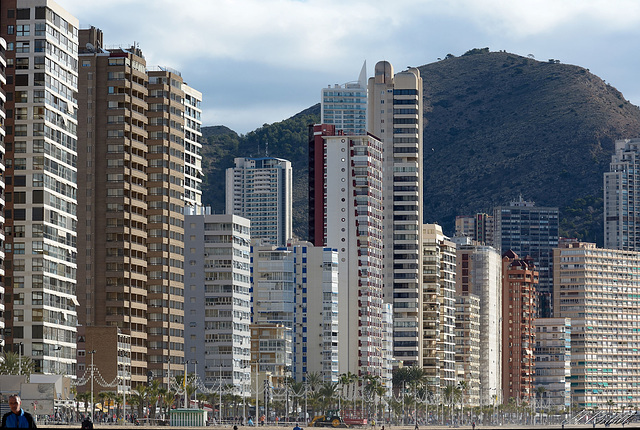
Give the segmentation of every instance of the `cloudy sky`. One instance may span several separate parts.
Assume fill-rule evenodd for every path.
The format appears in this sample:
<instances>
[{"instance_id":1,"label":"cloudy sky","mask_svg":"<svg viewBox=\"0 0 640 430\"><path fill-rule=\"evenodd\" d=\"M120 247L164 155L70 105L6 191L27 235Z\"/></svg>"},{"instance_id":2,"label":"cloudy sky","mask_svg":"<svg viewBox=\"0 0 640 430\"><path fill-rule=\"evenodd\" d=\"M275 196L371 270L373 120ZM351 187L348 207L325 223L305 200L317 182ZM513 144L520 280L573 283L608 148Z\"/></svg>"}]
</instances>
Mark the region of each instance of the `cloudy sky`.
<instances>
[{"instance_id":1,"label":"cloudy sky","mask_svg":"<svg viewBox=\"0 0 640 430\"><path fill-rule=\"evenodd\" d=\"M632 0L267 0L56 0L78 18L82 29L93 25L103 30L105 47L128 46L138 42L150 66L161 65L179 69L188 84L203 92L203 125L225 125L240 133L246 133L264 124L283 120L318 102L321 87L356 80L365 59L369 77L377 60L389 60L396 70L430 63L449 53L460 55L472 48L489 47L491 51L503 50L525 56L532 54L539 60L555 59L587 68L618 89L634 104L640 104L639 54L640 28L640 1Z\"/></svg>"}]
</instances>

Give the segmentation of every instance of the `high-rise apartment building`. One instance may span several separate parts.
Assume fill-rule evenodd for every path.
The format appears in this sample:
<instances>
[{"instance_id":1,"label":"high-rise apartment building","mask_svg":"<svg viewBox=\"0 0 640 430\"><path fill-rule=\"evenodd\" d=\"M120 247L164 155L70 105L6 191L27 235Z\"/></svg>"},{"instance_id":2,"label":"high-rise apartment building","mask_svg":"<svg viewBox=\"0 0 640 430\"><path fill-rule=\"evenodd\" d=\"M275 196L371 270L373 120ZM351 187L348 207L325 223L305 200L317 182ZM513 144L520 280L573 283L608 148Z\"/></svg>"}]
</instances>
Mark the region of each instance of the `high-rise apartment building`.
<instances>
[{"instance_id":1,"label":"high-rise apartment building","mask_svg":"<svg viewBox=\"0 0 640 430\"><path fill-rule=\"evenodd\" d=\"M149 70L139 47L103 49L102 31L93 28L81 31L79 101L82 105L79 130L80 218L78 229L82 248L80 297L85 311L81 316L80 337L89 345L95 343L88 332L83 334L83 327L110 327L131 342L130 367L119 368L119 374L129 375L133 386L152 378L169 387L171 377L184 372L184 250L185 164L185 101L184 84L179 72L161 67ZM93 357L103 362L110 362L115 366L119 361L114 350L112 357ZM197 159L188 158L190 164L198 166ZM86 361L86 355L79 354L80 361ZM191 127L197 131L198 125L191 123Z\"/></svg>"},{"instance_id":2,"label":"high-rise apartment building","mask_svg":"<svg viewBox=\"0 0 640 430\"><path fill-rule=\"evenodd\" d=\"M443 234L441 226L434 224L427 224L422 226L422 276L423 316L421 317L423 358L421 366L427 374L430 386L437 387L443 387L456 384L455 363L455 304L456 244L452 242Z\"/></svg>"},{"instance_id":3,"label":"high-rise apartment building","mask_svg":"<svg viewBox=\"0 0 640 430\"><path fill-rule=\"evenodd\" d=\"M188 263L185 267L185 317L189 330L185 343L186 348L185 355L188 361L198 361L197 374L207 387L216 386L221 382L225 386L231 384L238 388L242 396L250 396L251 379L250 375L251 345L250 220L234 215L211 215L206 208L186 208L185 223L186 244L185 259Z\"/></svg>"},{"instance_id":4,"label":"high-rise apartment building","mask_svg":"<svg viewBox=\"0 0 640 430\"><path fill-rule=\"evenodd\" d=\"M534 377L535 317L537 313L536 304L536 288L538 284L538 273L531 257L521 258L510 249L502 255L502 361L503 365L502 388L504 401L508 402L510 398L517 400L530 399L536 396Z\"/></svg>"},{"instance_id":5,"label":"high-rise apartment building","mask_svg":"<svg viewBox=\"0 0 640 430\"><path fill-rule=\"evenodd\" d=\"M423 218L423 183L422 179L423 137L423 86L419 71L414 68L395 74L392 65L384 60L375 65L375 76L368 80L368 130L383 143L384 151L383 169L384 228L384 270L385 300L394 304L394 357L408 365L420 365L423 359L421 328L422 309L420 248Z\"/></svg>"},{"instance_id":6,"label":"high-rise apartment building","mask_svg":"<svg viewBox=\"0 0 640 430\"><path fill-rule=\"evenodd\" d=\"M335 125L338 132L347 135L365 135L367 131L367 89L366 62L365 60L358 79L356 82L349 82L342 85L337 84L322 89L321 94L321 124L328 124Z\"/></svg>"},{"instance_id":7,"label":"high-rise apartment building","mask_svg":"<svg viewBox=\"0 0 640 430\"><path fill-rule=\"evenodd\" d=\"M615 142L615 153L611 156L610 171L604 173L604 244L605 248L640 251L640 195L638 169L640 162L640 139L631 139L619 140Z\"/></svg>"},{"instance_id":8,"label":"high-rise apartment building","mask_svg":"<svg viewBox=\"0 0 640 430\"><path fill-rule=\"evenodd\" d=\"M0 242L5 243L4 223L5 189L4 175L5 169L4 159L5 149L4 145L6 132L5 128L6 114L5 110L6 96L5 89L6 83L5 69L6 71L6 41L0 36ZM0 282L0 297L3 297L0 301L0 313L3 317L0 320L0 349L4 350L4 331L5 325L4 314L5 308L4 301L5 293L4 282ZM5 256L4 249L0 247L0 279L4 279L4 262Z\"/></svg>"},{"instance_id":9,"label":"high-rise apartment building","mask_svg":"<svg viewBox=\"0 0 640 430\"><path fill-rule=\"evenodd\" d=\"M554 307L556 318L571 318L571 378L572 402L582 408L597 408L608 411L610 401L617 407L631 404L635 406L635 401L640 395L640 386L637 381L640 358L638 351L640 344L640 313L640 279L637 274L640 263L640 252L634 251L596 248L595 244L566 239L554 251Z\"/></svg>"},{"instance_id":10,"label":"high-rise apartment building","mask_svg":"<svg viewBox=\"0 0 640 430\"><path fill-rule=\"evenodd\" d=\"M83 374L90 359L86 351L97 350L94 360L106 374L108 368L119 366L119 358L111 347L101 347L92 335L104 340L109 332L125 334L130 342L130 364L118 369L128 386L129 379L134 386L147 380L148 299L147 280L147 151L147 92L148 82L145 59L138 48L103 50L102 31L93 27L80 31L79 71L79 141L78 162L80 179L79 184L79 208L78 245L83 250L78 257L79 300L80 304L78 343L79 375Z\"/></svg>"},{"instance_id":11,"label":"high-rise apartment building","mask_svg":"<svg viewBox=\"0 0 640 430\"><path fill-rule=\"evenodd\" d=\"M147 281L148 301L147 316L148 332L147 355L148 367L154 378L162 378L163 383L169 384L169 380L176 374L184 371L184 201L185 187L184 100L183 81L179 72L165 67L159 67L154 70L148 70L147 153L147 227Z\"/></svg>"},{"instance_id":12,"label":"high-rise apartment building","mask_svg":"<svg viewBox=\"0 0 640 430\"><path fill-rule=\"evenodd\" d=\"M185 175L185 205L196 207L202 206L202 184L203 180L202 159L202 130L201 132L202 121L201 117L202 113L201 105L202 101L202 93L184 83L182 87L184 94L184 141L185 163L184 173Z\"/></svg>"},{"instance_id":13,"label":"high-rise apartment building","mask_svg":"<svg viewBox=\"0 0 640 430\"><path fill-rule=\"evenodd\" d=\"M362 375L383 375L383 317L382 240L383 216L382 143L372 135L358 136L336 135L335 126L323 124L310 126L309 147L309 174L310 178L309 195L309 232L312 242L317 246L327 246L338 249L339 263L339 312L341 328L338 336L340 347L340 373L350 372Z\"/></svg>"},{"instance_id":14,"label":"high-rise apartment building","mask_svg":"<svg viewBox=\"0 0 640 430\"><path fill-rule=\"evenodd\" d=\"M480 350L479 376L480 382L480 404L486 405L493 404L498 404L502 402L502 285L501 262L500 254L492 247L477 244L463 238L453 238L457 244L456 291L457 297L466 297L473 294L479 298L480 332L479 344Z\"/></svg>"},{"instance_id":15,"label":"high-rise apartment building","mask_svg":"<svg viewBox=\"0 0 640 430\"><path fill-rule=\"evenodd\" d=\"M3 0L0 4L0 36L6 40L6 111L11 113L5 121L5 204L4 211L5 249L6 327L4 332L7 347L32 358L37 372L75 374L77 316L76 311L77 161L78 20L51 0Z\"/></svg>"},{"instance_id":16,"label":"high-rise apartment building","mask_svg":"<svg viewBox=\"0 0 640 430\"><path fill-rule=\"evenodd\" d=\"M464 396L464 403L469 406L480 406L480 334L481 330L480 323L480 298L473 294L466 293L466 294L456 296L455 328L456 358L456 364L461 370L457 381L465 380L467 386L467 390L461 394Z\"/></svg>"},{"instance_id":17,"label":"high-rise apartment building","mask_svg":"<svg viewBox=\"0 0 640 430\"><path fill-rule=\"evenodd\" d=\"M534 350L535 362L535 378L536 392L539 386L543 388L542 395L543 408L557 408L561 410L568 410L571 406L571 338L572 326L570 318L537 318L535 322L536 330L536 346Z\"/></svg>"},{"instance_id":18,"label":"high-rise apartment building","mask_svg":"<svg viewBox=\"0 0 640 430\"><path fill-rule=\"evenodd\" d=\"M502 206L494 208L494 246L502 252L511 250L523 258L528 256L532 257L539 273L538 296L538 317L551 317L553 310L553 249L557 246L559 230L559 211L557 207L537 207L534 202L526 201L521 198L511 202L509 206Z\"/></svg>"},{"instance_id":19,"label":"high-rise apartment building","mask_svg":"<svg viewBox=\"0 0 640 430\"><path fill-rule=\"evenodd\" d=\"M292 173L291 162L283 159L269 157L265 158L235 158L235 168L226 169L226 212L244 217L251 220L252 240L261 239L266 243L276 245L285 245L287 241L292 238Z\"/></svg>"}]
</instances>

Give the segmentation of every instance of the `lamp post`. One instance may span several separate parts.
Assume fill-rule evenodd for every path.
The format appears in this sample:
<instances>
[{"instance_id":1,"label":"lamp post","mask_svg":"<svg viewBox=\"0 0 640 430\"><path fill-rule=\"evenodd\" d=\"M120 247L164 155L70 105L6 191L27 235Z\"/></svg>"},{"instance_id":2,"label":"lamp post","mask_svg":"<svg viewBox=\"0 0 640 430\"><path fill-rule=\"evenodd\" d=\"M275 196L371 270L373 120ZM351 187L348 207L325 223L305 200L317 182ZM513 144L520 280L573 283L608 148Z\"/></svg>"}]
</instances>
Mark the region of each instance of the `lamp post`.
<instances>
[{"instance_id":1,"label":"lamp post","mask_svg":"<svg viewBox=\"0 0 640 430\"><path fill-rule=\"evenodd\" d=\"M194 359L188 360L189 363L194 363L194 407L197 407L197 379L198 381L197 367L198 361Z\"/></svg>"},{"instance_id":2,"label":"lamp post","mask_svg":"<svg viewBox=\"0 0 640 430\"><path fill-rule=\"evenodd\" d=\"M96 350L92 350L88 352L91 356L91 373L90 371L91 377L91 408L90 412L91 422L93 422L94 414L94 405L93 401L94 397L94 355L96 352Z\"/></svg>"},{"instance_id":3,"label":"lamp post","mask_svg":"<svg viewBox=\"0 0 640 430\"><path fill-rule=\"evenodd\" d=\"M21 375L22 373L21 364L21 360L23 344L24 343L20 342L18 343L19 349L19 356L18 371L18 375Z\"/></svg>"},{"instance_id":4,"label":"lamp post","mask_svg":"<svg viewBox=\"0 0 640 430\"><path fill-rule=\"evenodd\" d=\"M259 414L259 388L258 384L259 376L259 361L255 363L256 365L256 395L255 399L256 405L256 414L254 424L257 428L258 424Z\"/></svg>"}]
</instances>

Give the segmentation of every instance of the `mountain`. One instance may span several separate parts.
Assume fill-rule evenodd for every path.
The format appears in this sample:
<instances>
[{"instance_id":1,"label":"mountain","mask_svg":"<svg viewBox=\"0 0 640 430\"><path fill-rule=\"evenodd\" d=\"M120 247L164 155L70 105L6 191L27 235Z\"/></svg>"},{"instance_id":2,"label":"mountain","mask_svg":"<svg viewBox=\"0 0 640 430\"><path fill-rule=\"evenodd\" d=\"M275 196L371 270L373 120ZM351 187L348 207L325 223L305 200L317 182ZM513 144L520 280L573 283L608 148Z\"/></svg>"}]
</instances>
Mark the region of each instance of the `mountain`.
<instances>
[{"instance_id":1,"label":"mountain","mask_svg":"<svg viewBox=\"0 0 640 430\"><path fill-rule=\"evenodd\" d=\"M448 234L453 234L456 215L489 212L494 206L506 204L520 195L540 206L559 206L561 210L561 235L602 243L602 175L608 168L615 140L640 136L640 109L627 101L620 92L582 67L564 64L556 60L541 61L504 52L491 52L486 48L472 50L459 57L449 54L445 59L418 67L424 82L425 129L424 134L424 206L425 222L439 222ZM233 166L233 156L265 155L267 141L269 155L291 160L294 168L294 230L300 237L306 238L307 125L319 121L319 104L287 120L262 127L246 135L238 135L229 129L204 127L202 132L208 137L203 150L206 178L203 201L218 210L224 209L224 168Z\"/></svg>"},{"instance_id":2,"label":"mountain","mask_svg":"<svg viewBox=\"0 0 640 430\"><path fill-rule=\"evenodd\" d=\"M318 104L286 120L272 124L267 124L245 135L240 135L224 126L202 127L204 142L202 154L205 177L203 188L203 203L211 207L217 214L225 211L225 169L234 166L234 157L261 157L266 155L286 159L292 162L293 176L293 208L294 232L298 237L307 238L308 200L307 186L308 182L308 125L319 122L320 117L320 105Z\"/></svg>"}]
</instances>

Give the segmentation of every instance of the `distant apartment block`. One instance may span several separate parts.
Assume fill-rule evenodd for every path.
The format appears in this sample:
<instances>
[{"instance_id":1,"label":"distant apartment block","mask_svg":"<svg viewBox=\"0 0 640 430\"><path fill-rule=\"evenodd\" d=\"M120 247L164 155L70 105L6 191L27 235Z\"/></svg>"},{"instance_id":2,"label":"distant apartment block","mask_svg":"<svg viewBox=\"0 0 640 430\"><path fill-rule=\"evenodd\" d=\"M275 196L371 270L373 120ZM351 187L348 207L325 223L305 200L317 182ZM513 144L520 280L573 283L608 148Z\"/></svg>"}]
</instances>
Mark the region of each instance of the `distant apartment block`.
<instances>
[{"instance_id":1,"label":"distant apartment block","mask_svg":"<svg viewBox=\"0 0 640 430\"><path fill-rule=\"evenodd\" d=\"M226 212L244 217L251 220L251 231L252 239L262 239L264 243L276 245L285 245L287 241L292 238L292 173L291 162L283 159L269 157L265 158L235 158L235 167L226 170Z\"/></svg>"},{"instance_id":2,"label":"distant apartment block","mask_svg":"<svg viewBox=\"0 0 640 430\"><path fill-rule=\"evenodd\" d=\"M595 244L566 239L554 251L554 305L557 318L571 318L571 401L582 408L597 408L608 411L610 401L617 407L632 404L640 395L640 387L637 383L640 360L638 349L640 342L640 316L637 311L640 306L640 279L637 274L640 263L640 252L632 251L596 248Z\"/></svg>"},{"instance_id":3,"label":"distant apartment block","mask_svg":"<svg viewBox=\"0 0 640 430\"><path fill-rule=\"evenodd\" d=\"M482 244L493 246L494 234L493 216L483 213L478 213L473 216L457 216L455 222L455 235L460 236L469 237Z\"/></svg>"},{"instance_id":4,"label":"distant apartment block","mask_svg":"<svg viewBox=\"0 0 640 430\"><path fill-rule=\"evenodd\" d=\"M609 172L604 172L604 248L640 251L640 187L640 179L638 172L640 165L640 139L631 139L619 140L615 142L615 153L612 155Z\"/></svg>"},{"instance_id":5,"label":"distant apartment block","mask_svg":"<svg viewBox=\"0 0 640 430\"><path fill-rule=\"evenodd\" d=\"M535 361L535 378L536 392L540 386L544 389L541 396L544 408L556 408L560 410L569 410L571 403L571 340L572 326L570 318L539 318L535 320L536 332L536 346L534 351Z\"/></svg>"},{"instance_id":6,"label":"distant apartment block","mask_svg":"<svg viewBox=\"0 0 640 430\"><path fill-rule=\"evenodd\" d=\"M443 387L456 384L455 357L455 312L456 244L452 242L443 234L441 226L434 224L427 224L422 226L422 273L423 294L422 337L423 359L421 366L426 373L430 385L434 387Z\"/></svg>"},{"instance_id":7,"label":"distant apartment block","mask_svg":"<svg viewBox=\"0 0 640 430\"><path fill-rule=\"evenodd\" d=\"M251 330L250 235L250 220L234 215L212 215L207 208L187 208L185 216L185 233L186 237L185 264L185 324L189 327L185 342L185 358L187 362L198 361L197 374L207 387L218 386L221 380L224 385L235 385L243 396L250 396Z\"/></svg>"},{"instance_id":8,"label":"distant apartment block","mask_svg":"<svg viewBox=\"0 0 640 430\"><path fill-rule=\"evenodd\" d=\"M357 81L353 82L349 82L342 85L337 84L322 89L321 94L321 118L320 123L335 125L337 132L346 135L365 135L367 131L367 92L366 61L365 61Z\"/></svg>"},{"instance_id":9,"label":"distant apartment block","mask_svg":"<svg viewBox=\"0 0 640 430\"><path fill-rule=\"evenodd\" d=\"M406 365L421 365L423 358L421 319L423 307L421 289L421 266L420 253L423 216L423 177L422 170L423 148L423 83L418 69L413 68L394 74L393 66L389 62L381 61L376 64L374 77L370 78L368 84L368 131L382 142L384 150L383 166L384 236L384 293L386 301L393 304L394 316L394 357Z\"/></svg>"},{"instance_id":10,"label":"distant apartment block","mask_svg":"<svg viewBox=\"0 0 640 430\"><path fill-rule=\"evenodd\" d=\"M453 239L457 243L456 274L456 291L457 297L477 296L479 300L480 324L481 329L479 341L480 353L479 374L480 384L480 402L485 405L492 404L498 404L502 402L502 374L503 370L502 357L502 287L501 260L500 255L493 247L482 245L458 238Z\"/></svg>"},{"instance_id":11,"label":"distant apartment block","mask_svg":"<svg viewBox=\"0 0 640 430\"><path fill-rule=\"evenodd\" d=\"M78 118L78 20L52 0L3 0L0 4L0 35L6 42L2 100L5 112L12 112L4 119L4 213L4 279L5 295L4 332L6 349L21 353L33 360L36 372L76 375L77 295L77 249L78 142L77 138Z\"/></svg>"},{"instance_id":12,"label":"distant apartment block","mask_svg":"<svg viewBox=\"0 0 640 430\"><path fill-rule=\"evenodd\" d=\"M557 246L559 230L559 210L555 207L537 207L534 202L526 201L521 198L511 202L509 206L502 206L494 208L494 246L502 252L511 250L523 258L531 256L539 273L538 296L538 317L548 317L552 316L553 272L553 249Z\"/></svg>"},{"instance_id":13,"label":"distant apartment block","mask_svg":"<svg viewBox=\"0 0 640 430\"><path fill-rule=\"evenodd\" d=\"M535 322L537 311L537 296L538 274L534 262L530 257L522 258L509 249L502 256L502 358L503 365L502 388L505 403L511 398L517 400L530 399L536 396L534 389L534 372Z\"/></svg>"},{"instance_id":14,"label":"distant apartment block","mask_svg":"<svg viewBox=\"0 0 640 430\"><path fill-rule=\"evenodd\" d=\"M310 126L309 151L309 174L310 178L309 195L309 232L312 242L317 246L329 246L338 250L339 310L341 328L338 334L340 349L340 373L352 372L361 375L373 375L382 376L384 359L383 348L383 254L383 212L382 143L372 135L358 136L336 135L335 126L323 124Z\"/></svg>"}]
</instances>

